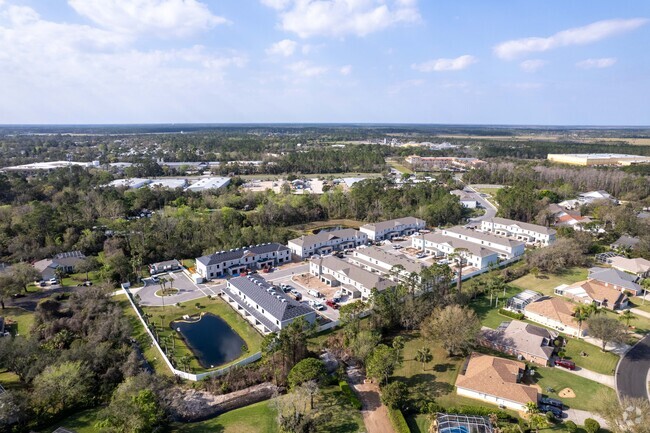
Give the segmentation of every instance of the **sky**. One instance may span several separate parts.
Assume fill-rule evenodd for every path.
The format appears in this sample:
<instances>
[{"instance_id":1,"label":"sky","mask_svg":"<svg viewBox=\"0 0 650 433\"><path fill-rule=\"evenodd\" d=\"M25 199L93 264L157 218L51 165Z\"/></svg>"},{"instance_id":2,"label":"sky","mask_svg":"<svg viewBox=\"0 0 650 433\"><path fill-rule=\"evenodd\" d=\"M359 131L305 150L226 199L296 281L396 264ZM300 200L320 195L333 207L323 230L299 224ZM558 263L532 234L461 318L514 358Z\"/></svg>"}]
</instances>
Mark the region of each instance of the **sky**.
<instances>
[{"instance_id":1,"label":"sky","mask_svg":"<svg viewBox=\"0 0 650 433\"><path fill-rule=\"evenodd\" d=\"M258 123L281 122L495 124L528 125L650 125L650 1L637 0L157 0L0 0L0 124L195 123Z\"/></svg>"}]
</instances>

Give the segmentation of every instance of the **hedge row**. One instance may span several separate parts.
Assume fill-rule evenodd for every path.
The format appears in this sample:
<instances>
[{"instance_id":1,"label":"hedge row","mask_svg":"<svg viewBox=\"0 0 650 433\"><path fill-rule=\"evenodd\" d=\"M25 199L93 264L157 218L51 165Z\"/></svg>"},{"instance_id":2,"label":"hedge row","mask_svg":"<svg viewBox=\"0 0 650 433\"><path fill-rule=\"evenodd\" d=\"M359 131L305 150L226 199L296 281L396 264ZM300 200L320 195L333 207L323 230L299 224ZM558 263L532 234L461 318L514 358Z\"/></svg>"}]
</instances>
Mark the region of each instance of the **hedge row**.
<instances>
[{"instance_id":1,"label":"hedge row","mask_svg":"<svg viewBox=\"0 0 650 433\"><path fill-rule=\"evenodd\" d=\"M509 420L514 420L514 418L504 411L499 409L494 409L478 406L466 406L445 408L434 402L429 402L426 409L428 413L435 413L439 412L443 413L467 415L484 416L488 416L492 414L496 414L497 418L504 421Z\"/></svg>"},{"instance_id":2,"label":"hedge row","mask_svg":"<svg viewBox=\"0 0 650 433\"><path fill-rule=\"evenodd\" d=\"M356 395L352 390L347 382L342 379L339 383L340 388L343 392L348 398L351 404L355 409L360 410L363 408L361 402Z\"/></svg>"},{"instance_id":3,"label":"hedge row","mask_svg":"<svg viewBox=\"0 0 650 433\"><path fill-rule=\"evenodd\" d=\"M388 407L388 412L391 423L395 429L396 433L411 433L410 430L401 410Z\"/></svg>"},{"instance_id":4,"label":"hedge row","mask_svg":"<svg viewBox=\"0 0 650 433\"><path fill-rule=\"evenodd\" d=\"M503 315L504 316L519 320L523 320L525 318L524 314L520 313L518 313L504 309L499 309L499 314Z\"/></svg>"}]
</instances>

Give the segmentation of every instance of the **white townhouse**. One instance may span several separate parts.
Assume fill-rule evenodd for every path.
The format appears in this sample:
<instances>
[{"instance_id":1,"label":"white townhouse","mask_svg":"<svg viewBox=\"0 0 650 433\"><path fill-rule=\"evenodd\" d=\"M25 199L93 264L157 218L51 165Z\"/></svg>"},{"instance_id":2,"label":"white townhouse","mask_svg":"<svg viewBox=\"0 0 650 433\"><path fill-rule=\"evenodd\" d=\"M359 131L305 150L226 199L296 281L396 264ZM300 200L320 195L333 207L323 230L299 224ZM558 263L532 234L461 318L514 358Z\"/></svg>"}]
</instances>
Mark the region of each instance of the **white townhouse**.
<instances>
[{"instance_id":1,"label":"white townhouse","mask_svg":"<svg viewBox=\"0 0 650 433\"><path fill-rule=\"evenodd\" d=\"M407 217L367 224L360 227L360 231L366 234L369 239L373 241L381 241L387 239L391 239L395 237L408 236L416 232L425 228L425 221L414 217Z\"/></svg>"},{"instance_id":2,"label":"white townhouse","mask_svg":"<svg viewBox=\"0 0 650 433\"><path fill-rule=\"evenodd\" d=\"M525 242L531 244L538 244L544 246L552 245L556 239L556 230L544 226L497 217L481 221L481 231L507 237Z\"/></svg>"},{"instance_id":3,"label":"white townhouse","mask_svg":"<svg viewBox=\"0 0 650 433\"><path fill-rule=\"evenodd\" d=\"M266 334L279 331L298 318L303 316L308 323L315 323L316 317L314 310L292 299L280 291L276 291L273 286L261 277L254 275L250 275L243 277L238 277L228 280L226 287L222 289L222 296L225 301L260 332Z\"/></svg>"},{"instance_id":4,"label":"white townhouse","mask_svg":"<svg viewBox=\"0 0 650 433\"><path fill-rule=\"evenodd\" d=\"M478 269L484 269L488 267L492 264L497 264L500 257L500 252L488 247L481 246L471 242L453 237L447 236L439 232L434 232L412 238L412 247L424 251L437 257L442 257L447 258L453 254L457 254L464 258L467 265L472 266Z\"/></svg>"},{"instance_id":5,"label":"white townhouse","mask_svg":"<svg viewBox=\"0 0 650 433\"><path fill-rule=\"evenodd\" d=\"M331 231L322 231L317 234L311 235L305 235L288 241L288 248L295 254L301 258L307 258L313 255L322 255L329 254L336 250L351 249L367 243L368 239L367 234L355 229L340 229Z\"/></svg>"},{"instance_id":6,"label":"white townhouse","mask_svg":"<svg viewBox=\"0 0 650 433\"><path fill-rule=\"evenodd\" d=\"M196 273L206 280L228 276L236 276L248 269L254 270L267 268L290 262L291 260L291 250L282 244L274 243L263 244L224 251L220 251L213 254L200 257L196 259Z\"/></svg>"},{"instance_id":7,"label":"white townhouse","mask_svg":"<svg viewBox=\"0 0 650 433\"><path fill-rule=\"evenodd\" d=\"M525 245L523 242L495 235L490 233L473 230L459 226L440 230L443 235L463 240L493 250L498 251L501 259L509 259L523 255L525 251Z\"/></svg>"},{"instance_id":8,"label":"white townhouse","mask_svg":"<svg viewBox=\"0 0 650 433\"><path fill-rule=\"evenodd\" d=\"M425 264L416 260L407 257L400 253L393 253L374 246L356 249L350 258L350 262L357 266L372 272L378 273L388 278L393 279L393 273L395 269L400 269L397 277L400 281L404 281L413 274L419 275L426 266Z\"/></svg>"},{"instance_id":9,"label":"white townhouse","mask_svg":"<svg viewBox=\"0 0 650 433\"><path fill-rule=\"evenodd\" d=\"M358 298L369 299L374 288L380 291L384 290L389 287L395 286L396 282L385 279L378 274L366 270L333 256L314 256L310 262L310 273L318 278L323 282L331 286L340 287L342 291L354 298Z\"/></svg>"}]
</instances>

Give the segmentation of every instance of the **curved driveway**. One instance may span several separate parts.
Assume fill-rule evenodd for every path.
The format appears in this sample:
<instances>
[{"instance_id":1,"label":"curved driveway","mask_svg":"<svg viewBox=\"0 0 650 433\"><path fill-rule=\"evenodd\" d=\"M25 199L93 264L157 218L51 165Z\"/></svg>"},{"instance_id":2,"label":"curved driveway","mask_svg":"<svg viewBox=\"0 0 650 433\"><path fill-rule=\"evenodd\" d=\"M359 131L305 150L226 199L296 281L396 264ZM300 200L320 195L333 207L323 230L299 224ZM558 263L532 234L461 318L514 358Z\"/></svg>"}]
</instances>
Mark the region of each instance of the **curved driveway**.
<instances>
[{"instance_id":1,"label":"curved driveway","mask_svg":"<svg viewBox=\"0 0 650 433\"><path fill-rule=\"evenodd\" d=\"M616 372L616 383L619 397L627 397L648 399L647 384L648 373L650 370L650 334L641 340L625 354L618 364Z\"/></svg>"}]
</instances>

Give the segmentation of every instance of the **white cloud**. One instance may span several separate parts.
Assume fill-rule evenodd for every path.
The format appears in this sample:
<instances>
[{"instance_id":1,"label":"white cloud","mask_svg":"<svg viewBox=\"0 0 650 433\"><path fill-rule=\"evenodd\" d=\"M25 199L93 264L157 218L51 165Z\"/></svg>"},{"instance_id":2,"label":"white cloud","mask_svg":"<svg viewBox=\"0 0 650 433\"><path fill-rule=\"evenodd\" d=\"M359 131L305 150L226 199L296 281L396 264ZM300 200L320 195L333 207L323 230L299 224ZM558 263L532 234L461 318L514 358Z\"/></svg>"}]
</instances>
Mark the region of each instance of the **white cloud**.
<instances>
[{"instance_id":1,"label":"white cloud","mask_svg":"<svg viewBox=\"0 0 650 433\"><path fill-rule=\"evenodd\" d=\"M69 5L77 12L105 29L127 33L152 33L162 37L177 36L186 36L209 29L217 25L226 23L227 19L212 14L205 3L194 0L68 0Z\"/></svg>"},{"instance_id":2,"label":"white cloud","mask_svg":"<svg viewBox=\"0 0 650 433\"><path fill-rule=\"evenodd\" d=\"M311 62L305 61L300 61L291 64L286 67L295 74L302 77L313 77L321 75L328 71L327 67L313 65Z\"/></svg>"},{"instance_id":3,"label":"white cloud","mask_svg":"<svg viewBox=\"0 0 650 433\"><path fill-rule=\"evenodd\" d=\"M636 18L632 19L616 19L599 21L582 27L573 28L558 32L551 36L547 37L531 37L507 41L499 44L494 47L494 51L497 56L504 59L512 59L525 54L535 52L542 52L561 47L593 43L611 36L633 30L646 24L649 19L641 18Z\"/></svg>"},{"instance_id":4,"label":"white cloud","mask_svg":"<svg viewBox=\"0 0 650 433\"><path fill-rule=\"evenodd\" d=\"M298 43L292 40L288 39L284 39L271 45L266 51L267 54L272 55L277 55L285 57L289 57L294 54L295 51L298 46Z\"/></svg>"},{"instance_id":5,"label":"white cloud","mask_svg":"<svg viewBox=\"0 0 650 433\"><path fill-rule=\"evenodd\" d=\"M350 65L344 65L346 66L342 66L339 70L340 74L346 76L350 75L352 72L352 66Z\"/></svg>"},{"instance_id":6,"label":"white cloud","mask_svg":"<svg viewBox=\"0 0 650 433\"><path fill-rule=\"evenodd\" d=\"M580 68L586 69L601 68L605 68L613 66L617 62L617 58L598 58L596 59L587 59L576 63L576 66Z\"/></svg>"},{"instance_id":7,"label":"white cloud","mask_svg":"<svg viewBox=\"0 0 650 433\"><path fill-rule=\"evenodd\" d=\"M420 20L420 14L415 0L262 0L262 3L277 10L280 17L280 28L286 31L292 32L303 38L318 36L341 37L348 35L366 36L371 33L383 30L396 24L416 22Z\"/></svg>"},{"instance_id":8,"label":"white cloud","mask_svg":"<svg viewBox=\"0 0 650 433\"><path fill-rule=\"evenodd\" d=\"M520 67L523 71L528 72L535 72L546 64L547 62L543 60L539 59L530 59L532 60L527 60L520 63Z\"/></svg>"},{"instance_id":9,"label":"white cloud","mask_svg":"<svg viewBox=\"0 0 650 433\"><path fill-rule=\"evenodd\" d=\"M442 58L433 60L418 64L413 64L412 68L421 72L426 72L455 71L464 69L478 61L475 56L467 55L463 55L452 59Z\"/></svg>"}]
</instances>

